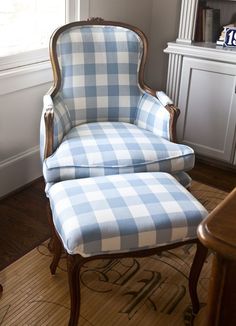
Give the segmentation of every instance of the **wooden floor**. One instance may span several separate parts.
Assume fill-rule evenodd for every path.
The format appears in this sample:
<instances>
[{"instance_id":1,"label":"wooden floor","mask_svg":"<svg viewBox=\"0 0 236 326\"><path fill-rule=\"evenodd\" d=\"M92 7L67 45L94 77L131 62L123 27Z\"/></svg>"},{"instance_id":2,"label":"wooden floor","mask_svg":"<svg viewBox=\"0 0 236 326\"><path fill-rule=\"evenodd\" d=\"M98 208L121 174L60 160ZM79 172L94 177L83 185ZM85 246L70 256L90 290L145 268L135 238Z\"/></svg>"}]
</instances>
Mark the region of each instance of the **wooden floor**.
<instances>
[{"instance_id":1,"label":"wooden floor","mask_svg":"<svg viewBox=\"0 0 236 326\"><path fill-rule=\"evenodd\" d=\"M189 325L189 319L191 310L187 279L194 253L194 246L188 249L180 248L166 252L159 256L134 259L128 258L121 261L97 261L88 263L81 269L81 311L79 321L79 326L144 326L157 325L180 326ZM61 259L56 275L52 277L49 271L49 267L52 258L46 247L41 245L7 267L1 274L1 280L4 287L3 293L0 297L0 326L63 326L68 325L70 304L65 259ZM199 281L200 286L198 291L201 304L204 308L207 301L207 292L211 261L210 256L206 263ZM204 326L204 309L202 308L195 321L193 326Z\"/></svg>"},{"instance_id":2,"label":"wooden floor","mask_svg":"<svg viewBox=\"0 0 236 326\"><path fill-rule=\"evenodd\" d=\"M49 238L50 234L48 226L46 211L46 206L47 200L44 193L44 183L41 178L26 188L7 197L1 200L0 201L0 217L1 221L0 232L0 270L1 270L17 259L34 248L45 240Z\"/></svg>"},{"instance_id":3,"label":"wooden floor","mask_svg":"<svg viewBox=\"0 0 236 326\"><path fill-rule=\"evenodd\" d=\"M0 200L0 216L1 220L0 235L0 270L2 269L47 239L50 235L47 219L46 210L46 205L47 201L44 192L44 183L42 179L40 179L35 182L23 190L11 195L4 199ZM225 171L202 163L198 162L195 167L190 173L193 179L228 192L232 190L236 185L236 172Z\"/></svg>"},{"instance_id":4,"label":"wooden floor","mask_svg":"<svg viewBox=\"0 0 236 326\"><path fill-rule=\"evenodd\" d=\"M196 161L195 168L191 171L189 173L194 180L201 182L219 189L222 190L229 192L235 188L236 186L236 170L227 170L215 167L216 166L209 165L204 163L200 161Z\"/></svg>"}]
</instances>

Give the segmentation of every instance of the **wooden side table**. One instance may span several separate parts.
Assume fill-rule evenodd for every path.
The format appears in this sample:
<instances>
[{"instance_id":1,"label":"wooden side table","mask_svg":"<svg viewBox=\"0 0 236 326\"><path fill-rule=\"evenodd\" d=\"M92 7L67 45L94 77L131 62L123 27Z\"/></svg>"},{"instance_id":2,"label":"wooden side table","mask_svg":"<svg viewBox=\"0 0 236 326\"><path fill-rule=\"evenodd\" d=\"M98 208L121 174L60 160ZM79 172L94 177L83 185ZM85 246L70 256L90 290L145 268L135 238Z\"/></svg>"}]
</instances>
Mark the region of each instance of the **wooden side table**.
<instances>
[{"instance_id":1,"label":"wooden side table","mask_svg":"<svg viewBox=\"0 0 236 326\"><path fill-rule=\"evenodd\" d=\"M211 275L208 296L206 326L236 326L236 187L225 199L221 204L216 207L200 225L198 229L198 236L203 245L214 251L215 254L213 259Z\"/></svg>"}]
</instances>

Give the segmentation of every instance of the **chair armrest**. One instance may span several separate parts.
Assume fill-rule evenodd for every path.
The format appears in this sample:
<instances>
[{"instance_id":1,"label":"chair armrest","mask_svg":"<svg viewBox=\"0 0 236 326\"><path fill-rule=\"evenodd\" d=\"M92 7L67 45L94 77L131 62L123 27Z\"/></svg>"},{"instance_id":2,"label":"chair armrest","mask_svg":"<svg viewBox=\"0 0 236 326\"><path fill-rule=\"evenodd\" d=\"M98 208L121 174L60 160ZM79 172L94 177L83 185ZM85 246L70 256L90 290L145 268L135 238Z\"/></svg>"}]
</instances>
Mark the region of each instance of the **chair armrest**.
<instances>
[{"instance_id":1,"label":"chair armrest","mask_svg":"<svg viewBox=\"0 0 236 326\"><path fill-rule=\"evenodd\" d=\"M176 107L171 99L162 91L157 91L156 94L156 96L162 104L168 110L170 114L170 126L171 140L176 142L177 141L176 130L176 126L178 117L180 113L180 110Z\"/></svg>"},{"instance_id":2,"label":"chair armrest","mask_svg":"<svg viewBox=\"0 0 236 326\"><path fill-rule=\"evenodd\" d=\"M157 91L156 94L156 96L160 102L161 102L164 107L166 107L168 105L173 105L173 101L162 91Z\"/></svg>"},{"instance_id":3,"label":"chair armrest","mask_svg":"<svg viewBox=\"0 0 236 326\"><path fill-rule=\"evenodd\" d=\"M157 92L160 99L147 93L144 93L139 103L137 112L137 116L135 122L136 125L147 130L151 131L155 134L161 137L171 141L176 141L176 124L179 113L179 109L174 106L173 103L164 92Z\"/></svg>"},{"instance_id":4,"label":"chair armrest","mask_svg":"<svg viewBox=\"0 0 236 326\"><path fill-rule=\"evenodd\" d=\"M48 94L43 97L43 109L41 118L40 129L40 152L42 161L53 153L60 144L64 136L71 128L71 121L69 112L61 97L58 95L53 98Z\"/></svg>"}]
</instances>

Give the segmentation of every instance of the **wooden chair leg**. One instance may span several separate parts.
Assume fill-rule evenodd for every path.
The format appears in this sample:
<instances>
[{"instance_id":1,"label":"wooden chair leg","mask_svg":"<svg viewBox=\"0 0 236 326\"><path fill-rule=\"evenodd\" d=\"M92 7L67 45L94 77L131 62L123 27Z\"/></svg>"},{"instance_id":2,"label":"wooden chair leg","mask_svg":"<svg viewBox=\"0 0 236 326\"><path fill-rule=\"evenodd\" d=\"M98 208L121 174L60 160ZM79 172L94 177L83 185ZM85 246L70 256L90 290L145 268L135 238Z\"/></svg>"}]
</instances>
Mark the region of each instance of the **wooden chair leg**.
<instances>
[{"instance_id":1,"label":"wooden chair leg","mask_svg":"<svg viewBox=\"0 0 236 326\"><path fill-rule=\"evenodd\" d=\"M48 249L52 254L54 251L54 240L52 236L51 237L49 240L48 245Z\"/></svg>"},{"instance_id":2,"label":"wooden chair leg","mask_svg":"<svg viewBox=\"0 0 236 326\"><path fill-rule=\"evenodd\" d=\"M197 244L197 248L196 252L191 268L189 278L189 291L192 304L192 309L193 315L195 315L199 312L200 308L200 305L197 293L197 286L200 274L208 252L208 249L205 247L198 241Z\"/></svg>"},{"instance_id":3,"label":"wooden chair leg","mask_svg":"<svg viewBox=\"0 0 236 326\"><path fill-rule=\"evenodd\" d=\"M49 241L48 246L49 251L53 254L53 258L52 262L50 266L51 274L54 275L55 275L58 264L61 257L62 252L63 248L60 240L56 232L53 221L51 209L49 201L48 200L47 211L49 224L51 228L51 237Z\"/></svg>"},{"instance_id":4,"label":"wooden chair leg","mask_svg":"<svg viewBox=\"0 0 236 326\"><path fill-rule=\"evenodd\" d=\"M82 265L84 260L81 256L77 255L69 255L68 254L67 259L68 277L70 294L71 304L69 326L76 326L78 325L80 310L80 269Z\"/></svg>"},{"instance_id":5,"label":"wooden chair leg","mask_svg":"<svg viewBox=\"0 0 236 326\"><path fill-rule=\"evenodd\" d=\"M60 260L63 248L60 239L59 240L58 236L54 235L53 240L53 258L52 262L50 266L50 270L52 275L55 275L57 267L58 267L59 260Z\"/></svg>"},{"instance_id":6,"label":"wooden chair leg","mask_svg":"<svg viewBox=\"0 0 236 326\"><path fill-rule=\"evenodd\" d=\"M51 238L49 239L48 246L49 251L53 254L54 252L54 247L57 246L57 242L56 244L54 243L58 241L55 240L56 236L56 233L53 221L51 209L49 200L48 199L47 208L47 212L48 220L51 231Z\"/></svg>"}]
</instances>

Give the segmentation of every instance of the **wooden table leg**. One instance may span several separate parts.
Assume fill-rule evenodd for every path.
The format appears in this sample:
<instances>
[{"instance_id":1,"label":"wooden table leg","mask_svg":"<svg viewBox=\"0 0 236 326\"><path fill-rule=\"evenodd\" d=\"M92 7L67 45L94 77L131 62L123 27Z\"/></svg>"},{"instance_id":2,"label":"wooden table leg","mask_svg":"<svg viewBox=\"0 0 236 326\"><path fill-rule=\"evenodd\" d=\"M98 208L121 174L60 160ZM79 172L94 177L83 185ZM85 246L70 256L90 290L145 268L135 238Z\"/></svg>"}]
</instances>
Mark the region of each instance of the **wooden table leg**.
<instances>
[{"instance_id":1,"label":"wooden table leg","mask_svg":"<svg viewBox=\"0 0 236 326\"><path fill-rule=\"evenodd\" d=\"M235 279L236 271L236 262L224 258L216 253L216 254L213 260L210 282L208 299L207 314L207 320L206 325L222 326L229 325L236 325L236 277Z\"/></svg>"},{"instance_id":2,"label":"wooden table leg","mask_svg":"<svg viewBox=\"0 0 236 326\"><path fill-rule=\"evenodd\" d=\"M205 326L232 326L236 325L236 187L225 199L221 204L217 206L199 226L198 231L198 235L199 239L205 246L209 248L215 253L213 261L208 295L207 310L207 315L205 321Z\"/></svg>"}]
</instances>

